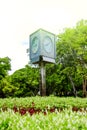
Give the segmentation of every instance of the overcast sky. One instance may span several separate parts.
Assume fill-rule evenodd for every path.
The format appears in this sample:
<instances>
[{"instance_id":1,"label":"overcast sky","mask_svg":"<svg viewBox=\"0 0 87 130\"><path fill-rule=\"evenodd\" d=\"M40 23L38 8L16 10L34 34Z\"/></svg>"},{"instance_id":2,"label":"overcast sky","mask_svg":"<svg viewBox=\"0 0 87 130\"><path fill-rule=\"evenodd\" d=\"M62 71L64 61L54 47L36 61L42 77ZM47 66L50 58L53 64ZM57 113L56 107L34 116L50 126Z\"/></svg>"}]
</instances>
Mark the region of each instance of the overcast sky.
<instances>
[{"instance_id":1,"label":"overcast sky","mask_svg":"<svg viewBox=\"0 0 87 130\"><path fill-rule=\"evenodd\" d=\"M28 64L28 60L29 58L26 52L27 47L28 49L29 43L29 35L35 31L40 28L42 28L53 33L58 34L63 28L67 27L71 27L75 26L78 21L82 19L87 19L87 0L0 0L0 57L4 57L8 56L11 60L12 71L10 72L12 73L16 70L22 68L27 64Z\"/></svg>"}]
</instances>

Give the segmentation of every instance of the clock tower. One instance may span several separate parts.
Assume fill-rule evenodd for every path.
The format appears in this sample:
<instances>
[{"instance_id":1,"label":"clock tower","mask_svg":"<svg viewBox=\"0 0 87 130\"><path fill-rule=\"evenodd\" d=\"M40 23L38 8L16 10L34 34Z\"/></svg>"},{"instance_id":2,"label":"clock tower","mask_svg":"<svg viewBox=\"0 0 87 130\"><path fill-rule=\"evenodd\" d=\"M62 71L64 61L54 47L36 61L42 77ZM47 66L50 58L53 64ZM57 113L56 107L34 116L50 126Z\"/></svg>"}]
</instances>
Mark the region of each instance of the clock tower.
<instances>
[{"instance_id":1,"label":"clock tower","mask_svg":"<svg viewBox=\"0 0 87 130\"><path fill-rule=\"evenodd\" d=\"M36 31L30 35L30 57L31 63L36 64L37 64L42 61L44 62L48 62L55 63L55 55L56 57L55 50L55 36L54 34L49 32L42 29L40 29Z\"/></svg>"},{"instance_id":2,"label":"clock tower","mask_svg":"<svg viewBox=\"0 0 87 130\"><path fill-rule=\"evenodd\" d=\"M48 63L55 63L56 52L55 41L55 36L54 34L49 32L42 29L40 29L30 35L30 60L32 64L39 64L40 70L40 86L39 88L41 97L42 96L46 96L46 83L45 76L46 78L45 71L45 64Z\"/></svg>"}]
</instances>

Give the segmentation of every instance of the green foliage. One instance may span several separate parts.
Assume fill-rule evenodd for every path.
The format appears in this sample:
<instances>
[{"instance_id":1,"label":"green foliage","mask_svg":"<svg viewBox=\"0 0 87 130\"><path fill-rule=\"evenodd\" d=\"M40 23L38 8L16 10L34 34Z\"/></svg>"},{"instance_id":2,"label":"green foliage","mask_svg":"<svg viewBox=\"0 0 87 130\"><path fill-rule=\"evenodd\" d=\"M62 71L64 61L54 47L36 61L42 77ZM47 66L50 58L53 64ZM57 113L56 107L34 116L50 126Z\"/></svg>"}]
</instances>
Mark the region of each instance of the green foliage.
<instances>
[{"instance_id":1,"label":"green foliage","mask_svg":"<svg viewBox=\"0 0 87 130\"><path fill-rule=\"evenodd\" d=\"M66 83L67 78L65 74L64 74L62 70L64 68L60 65L62 64L55 65L57 64L53 65L50 65L46 66L46 70L47 72L46 77L47 75L46 79L47 83L46 81L47 87L46 85L47 89L47 95L54 94L55 95L62 96L62 91L64 96L65 91L66 93L66 88L68 92L68 87L65 86L68 86Z\"/></svg>"},{"instance_id":2,"label":"green foliage","mask_svg":"<svg viewBox=\"0 0 87 130\"><path fill-rule=\"evenodd\" d=\"M46 116L45 116L41 113L42 114L37 114L33 116L31 116L27 114L24 116L18 115L20 114L15 114L11 111L6 112L4 113L0 113L0 129L3 130L25 130L23 129L30 130L28 129L33 130L54 130L52 129L56 130L60 129L61 130L72 130L70 129L80 130L84 129L85 130L87 129L87 113L84 113L80 112L74 113L70 110L66 110L63 112L59 112L51 114L49 114Z\"/></svg>"},{"instance_id":3,"label":"green foliage","mask_svg":"<svg viewBox=\"0 0 87 130\"><path fill-rule=\"evenodd\" d=\"M27 108L31 107L30 108L34 107L37 109L41 108L39 109L43 110L41 109L45 110L47 107L51 108L55 107L56 108L61 108L63 109L68 108L66 109L71 108L75 107L74 106L78 108L87 108L87 99L85 98L81 98L67 97L68 98L64 97L59 97L53 96L43 97L35 96L37 97L33 97L17 98L18 97L14 98L9 98L11 97L7 98L3 98L5 99L0 98L0 110L5 109L3 110L7 109L11 109L15 106L18 108ZM34 103L34 106L32 106L32 103Z\"/></svg>"},{"instance_id":4,"label":"green foliage","mask_svg":"<svg viewBox=\"0 0 87 130\"><path fill-rule=\"evenodd\" d=\"M6 57L4 58L0 58L0 80L5 77L8 73L9 70L11 70L10 58Z\"/></svg>"},{"instance_id":5,"label":"green foliage","mask_svg":"<svg viewBox=\"0 0 87 130\"><path fill-rule=\"evenodd\" d=\"M86 80L87 74L87 20L81 20L81 21L77 23L76 27L72 28L73 29L68 28L67 27L63 33L58 35L57 48L57 56L56 61L58 64L62 64L63 68L63 71L62 71L67 77L70 81L70 83L73 89L74 94L76 95L76 90L81 90L81 87L80 87L83 83L82 84L83 76ZM79 81L80 78L80 82L76 82ZM69 86L69 83L68 84Z\"/></svg>"},{"instance_id":6,"label":"green foliage","mask_svg":"<svg viewBox=\"0 0 87 130\"><path fill-rule=\"evenodd\" d=\"M11 84L13 84L17 89L17 91L15 91L14 96L22 97L23 95L23 97L26 96L32 96L36 95L39 89L38 85L39 87L39 76L38 72L39 74L38 68L33 68L27 65L25 68L18 70L11 75L11 82L10 80Z\"/></svg>"},{"instance_id":7,"label":"green foliage","mask_svg":"<svg viewBox=\"0 0 87 130\"><path fill-rule=\"evenodd\" d=\"M48 97L33 97L31 98L13 98L7 99L9 98L4 99L0 99L0 108L3 107L4 109L5 110L6 107L10 107L5 111L4 112L3 109L0 109L0 130L30 130L39 130L37 129L44 130L59 130L57 129L64 130L72 130L70 129L77 130L86 130L87 128L87 111L86 113L87 107L87 101L86 99L78 98L66 98ZM23 107L28 107L26 106L27 104L29 108L30 104L32 108L32 102L35 103L35 106L43 111L39 112L41 113L37 113L31 116L29 113L24 114L26 115L21 115L21 114L17 112L15 113L11 108L15 105ZM60 111L56 109L55 110L55 111L51 113L46 110L51 108L50 107L54 106L54 105L61 108L65 108L64 109L60 109ZM74 106L78 106L78 108L80 107L79 111L77 111L77 110L73 112L72 109L72 107L73 105L75 110L77 108ZM44 109L46 114L43 113Z\"/></svg>"},{"instance_id":8,"label":"green foliage","mask_svg":"<svg viewBox=\"0 0 87 130\"><path fill-rule=\"evenodd\" d=\"M4 58L0 58L0 97L5 97L9 95L11 93L11 89L12 87L8 81L7 82L6 78L8 74L8 71L11 70L10 58L6 57ZM8 92L9 94L7 94Z\"/></svg>"},{"instance_id":9,"label":"green foliage","mask_svg":"<svg viewBox=\"0 0 87 130\"><path fill-rule=\"evenodd\" d=\"M8 82L5 78L2 79L0 83L1 91L2 92L2 95L0 95L2 97L4 96L5 97L13 96L13 92L16 90L17 90L13 85L10 84L10 82ZM2 96L2 95L4 95Z\"/></svg>"}]
</instances>

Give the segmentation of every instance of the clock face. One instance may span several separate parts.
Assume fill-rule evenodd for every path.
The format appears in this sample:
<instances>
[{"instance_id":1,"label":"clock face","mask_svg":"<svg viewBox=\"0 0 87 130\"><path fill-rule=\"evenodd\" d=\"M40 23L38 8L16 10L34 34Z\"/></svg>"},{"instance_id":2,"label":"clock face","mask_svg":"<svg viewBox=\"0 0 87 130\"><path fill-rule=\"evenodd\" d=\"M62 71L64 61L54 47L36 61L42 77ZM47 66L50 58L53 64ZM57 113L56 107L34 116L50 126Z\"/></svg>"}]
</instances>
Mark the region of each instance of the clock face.
<instances>
[{"instance_id":1,"label":"clock face","mask_svg":"<svg viewBox=\"0 0 87 130\"><path fill-rule=\"evenodd\" d=\"M51 53L52 49L52 41L50 37L46 36L44 39L44 44L43 42L44 48L44 49L47 53Z\"/></svg>"},{"instance_id":2,"label":"clock face","mask_svg":"<svg viewBox=\"0 0 87 130\"><path fill-rule=\"evenodd\" d=\"M39 39L37 37L33 37L35 38L32 40L32 50L31 48L32 52L32 53L36 53L38 51L39 43Z\"/></svg>"}]
</instances>

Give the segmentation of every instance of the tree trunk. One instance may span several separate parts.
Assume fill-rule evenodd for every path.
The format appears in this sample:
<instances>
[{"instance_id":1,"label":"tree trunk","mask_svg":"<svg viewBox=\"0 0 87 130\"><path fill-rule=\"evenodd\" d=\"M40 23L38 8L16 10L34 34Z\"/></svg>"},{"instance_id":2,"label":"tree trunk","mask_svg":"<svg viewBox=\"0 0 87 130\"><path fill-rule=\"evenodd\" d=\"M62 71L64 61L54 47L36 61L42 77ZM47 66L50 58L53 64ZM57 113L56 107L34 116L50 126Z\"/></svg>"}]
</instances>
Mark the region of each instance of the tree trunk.
<instances>
[{"instance_id":1,"label":"tree trunk","mask_svg":"<svg viewBox=\"0 0 87 130\"><path fill-rule=\"evenodd\" d=\"M86 84L86 79L83 79L83 97L87 97Z\"/></svg>"},{"instance_id":2,"label":"tree trunk","mask_svg":"<svg viewBox=\"0 0 87 130\"><path fill-rule=\"evenodd\" d=\"M73 92L75 97L77 97L77 92L73 81L71 76L69 76L70 81L73 88Z\"/></svg>"}]
</instances>

